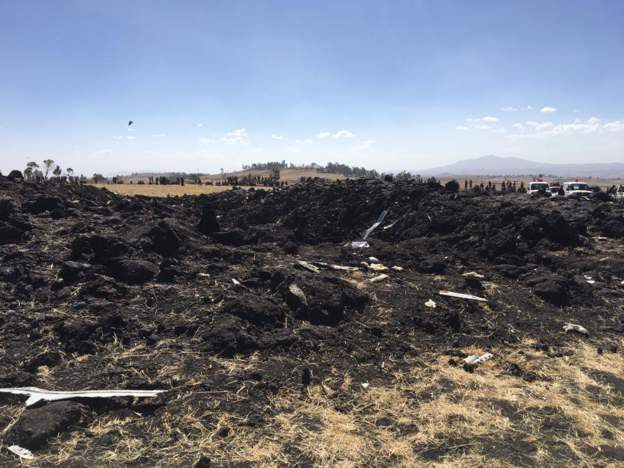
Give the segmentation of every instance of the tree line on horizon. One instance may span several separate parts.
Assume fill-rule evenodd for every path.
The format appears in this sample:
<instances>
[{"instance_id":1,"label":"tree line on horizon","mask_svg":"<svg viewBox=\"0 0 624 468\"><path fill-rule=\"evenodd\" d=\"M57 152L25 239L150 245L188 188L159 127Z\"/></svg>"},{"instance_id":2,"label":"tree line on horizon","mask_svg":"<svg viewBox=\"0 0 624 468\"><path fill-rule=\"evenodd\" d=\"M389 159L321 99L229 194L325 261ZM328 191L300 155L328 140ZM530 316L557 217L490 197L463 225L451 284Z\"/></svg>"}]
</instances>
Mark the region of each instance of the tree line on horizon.
<instances>
[{"instance_id":1,"label":"tree line on horizon","mask_svg":"<svg viewBox=\"0 0 624 468\"><path fill-rule=\"evenodd\" d=\"M316 163L312 163L308 165L300 165L298 166L293 163L288 163L284 160L280 161L272 161L261 163L257 163L247 164L242 166L243 170L265 170L300 169L314 169L321 173L335 173L340 174L346 177L368 177L377 178L381 175L375 170L370 170L363 167L351 166L336 162L331 162L324 165L320 165Z\"/></svg>"}]
</instances>

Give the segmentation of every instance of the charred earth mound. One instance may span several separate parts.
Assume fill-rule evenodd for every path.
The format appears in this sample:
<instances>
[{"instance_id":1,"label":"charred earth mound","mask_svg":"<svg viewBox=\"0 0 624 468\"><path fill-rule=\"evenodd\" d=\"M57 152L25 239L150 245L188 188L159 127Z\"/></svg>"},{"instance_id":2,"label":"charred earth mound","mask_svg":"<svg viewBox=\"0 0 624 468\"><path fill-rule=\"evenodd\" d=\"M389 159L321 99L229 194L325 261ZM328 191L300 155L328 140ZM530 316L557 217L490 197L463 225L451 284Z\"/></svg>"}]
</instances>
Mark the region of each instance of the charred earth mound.
<instances>
[{"instance_id":1,"label":"charred earth mound","mask_svg":"<svg viewBox=\"0 0 624 468\"><path fill-rule=\"evenodd\" d=\"M129 438L149 447L132 459L136 463L192 463L207 449L191 442L210 431L212 440L226 440L234 434L267 434L282 410L274 399L286 391L323 387L342 415L355 410L343 387L330 388L332 379L348 374L351 381L382 384L427 353L460 362L469 349L517 349L529 341L551 356L580 341L607 349L624 330L623 205L599 201L532 198L519 194L472 194L451 192L438 185L372 180L303 183L281 191L236 190L208 196L171 198L123 197L88 186L37 184L0 179L0 387L34 386L51 389L169 389L156 399L135 400L123 398L55 403L24 411L21 421L6 432L7 440L54 458L69 441L91 463ZM285 463L312 463L320 460L288 444L281 460ZM562 327L570 321L588 328L590 337L565 332ZM226 464L227 443L215 442L212 457ZM482 302L440 295L446 290L482 297ZM122 430L102 430L112 419L132 421ZM19 408L23 399L1 396L3 408ZM368 247L353 246L377 220L382 221L367 236ZM188 427L178 427L176 434L146 428L179 426L188 417ZM29 421L45 421L50 430L28 430ZM13 419L6 413L0 416L1 428L9 427ZM320 423L309 416L303 423L312 431ZM0 463L10 463L14 456L4 450ZM427 441L414 445L415 452L429 448ZM168 451L179 443L186 447L181 453Z\"/></svg>"}]
</instances>

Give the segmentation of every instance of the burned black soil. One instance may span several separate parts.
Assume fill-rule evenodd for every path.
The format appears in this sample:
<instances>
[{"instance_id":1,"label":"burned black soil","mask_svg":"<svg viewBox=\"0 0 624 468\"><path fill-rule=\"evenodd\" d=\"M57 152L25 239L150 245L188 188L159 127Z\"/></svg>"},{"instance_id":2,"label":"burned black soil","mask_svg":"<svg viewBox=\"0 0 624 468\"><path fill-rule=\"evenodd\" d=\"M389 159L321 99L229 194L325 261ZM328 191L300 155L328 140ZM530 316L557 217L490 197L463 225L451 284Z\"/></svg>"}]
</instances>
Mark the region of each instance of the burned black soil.
<instances>
[{"instance_id":1,"label":"burned black soil","mask_svg":"<svg viewBox=\"0 0 624 468\"><path fill-rule=\"evenodd\" d=\"M603 424L605 437L575 450L554 441L583 436L582 423L550 401L530 410L482 393L484 373L532 393L559 382L552 363L568 364L580 348L600 351L599 359L620 358L624 326L624 205L594 200L532 198L522 194L470 194L449 192L439 185L367 180L299 184L283 191L236 190L208 196L167 198L123 197L90 186L39 185L0 180L0 387L31 386L60 390L99 389L169 389L156 399L85 400L48 404L19 414L23 398L1 395L0 405L13 416L0 416L5 447L13 443L29 448L45 463L80 463L191 464L202 457L217 466L230 463L306 464L365 463L356 453L334 445L333 431L350 434L343 444L365 441L361 453L376 453L373 464L429 463L468 457L467 464L578 462L583 453L604 464L622 459L618 443L624 430L616 415ZM463 392L481 392L475 404L487 406L506 430L453 436L441 428L425 438L422 422L409 420L410 411L436 404L460 405ZM577 389L597 404L622 405L622 376L576 363L588 381ZM363 408L363 399L389 397L374 388L395 391L407 408L395 414L391 404L381 413L379 401ZM475 350L494 352L493 361L464 371L462 359ZM369 248L351 247L385 210L387 216L368 238ZM479 302L438 295L443 290L472 294L488 300ZM464 415L453 413L448 426L471 426ZM566 323L581 324L590 336L562 330ZM16 463L13 453L1 450L0 464ZM356 428L344 422L349 418L365 425ZM326 451L305 443L315 439ZM543 440L527 436L533 429ZM371 282L382 273L389 277Z\"/></svg>"}]
</instances>

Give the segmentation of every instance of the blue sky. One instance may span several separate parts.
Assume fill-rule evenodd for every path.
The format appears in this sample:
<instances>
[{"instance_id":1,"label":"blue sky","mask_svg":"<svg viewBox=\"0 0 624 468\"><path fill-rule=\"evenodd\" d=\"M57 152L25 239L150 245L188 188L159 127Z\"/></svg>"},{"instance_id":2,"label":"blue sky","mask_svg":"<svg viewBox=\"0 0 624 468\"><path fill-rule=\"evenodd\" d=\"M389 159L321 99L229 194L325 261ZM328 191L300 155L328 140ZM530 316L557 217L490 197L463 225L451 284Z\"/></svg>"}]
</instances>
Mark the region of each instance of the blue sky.
<instances>
[{"instance_id":1,"label":"blue sky","mask_svg":"<svg viewBox=\"0 0 624 468\"><path fill-rule=\"evenodd\" d=\"M297 163L337 161L385 170L428 168L470 157L493 154L553 162L624 161L624 2L619 0L503 1L392 0L296 1L191 1L0 0L0 169L4 172L32 160L51 158L84 174L153 170L215 171L239 168L243 163L283 159Z\"/></svg>"}]
</instances>

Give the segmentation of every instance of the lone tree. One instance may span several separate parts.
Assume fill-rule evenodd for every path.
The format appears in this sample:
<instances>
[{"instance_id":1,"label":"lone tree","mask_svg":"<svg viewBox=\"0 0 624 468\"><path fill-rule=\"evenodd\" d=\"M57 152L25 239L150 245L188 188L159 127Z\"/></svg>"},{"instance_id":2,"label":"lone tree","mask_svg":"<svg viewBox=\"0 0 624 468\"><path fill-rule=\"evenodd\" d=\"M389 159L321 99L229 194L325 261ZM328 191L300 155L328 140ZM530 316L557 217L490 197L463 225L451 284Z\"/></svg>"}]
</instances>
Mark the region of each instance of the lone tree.
<instances>
[{"instance_id":1,"label":"lone tree","mask_svg":"<svg viewBox=\"0 0 624 468\"><path fill-rule=\"evenodd\" d=\"M72 177L74 173L74 170L72 168L68 168L67 167L66 172L69 177Z\"/></svg>"},{"instance_id":2,"label":"lone tree","mask_svg":"<svg viewBox=\"0 0 624 468\"><path fill-rule=\"evenodd\" d=\"M62 173L62 169L57 165L53 171L54 176L58 178L59 177L60 177Z\"/></svg>"},{"instance_id":3,"label":"lone tree","mask_svg":"<svg viewBox=\"0 0 624 468\"><path fill-rule=\"evenodd\" d=\"M51 169L54 164L54 160L51 159L47 159L43 161L45 168L45 174L44 176L47 180L48 176L48 175Z\"/></svg>"},{"instance_id":4,"label":"lone tree","mask_svg":"<svg viewBox=\"0 0 624 468\"><path fill-rule=\"evenodd\" d=\"M94 183L97 184L104 180L105 180L104 176L100 174L94 173L92 178Z\"/></svg>"}]
</instances>

